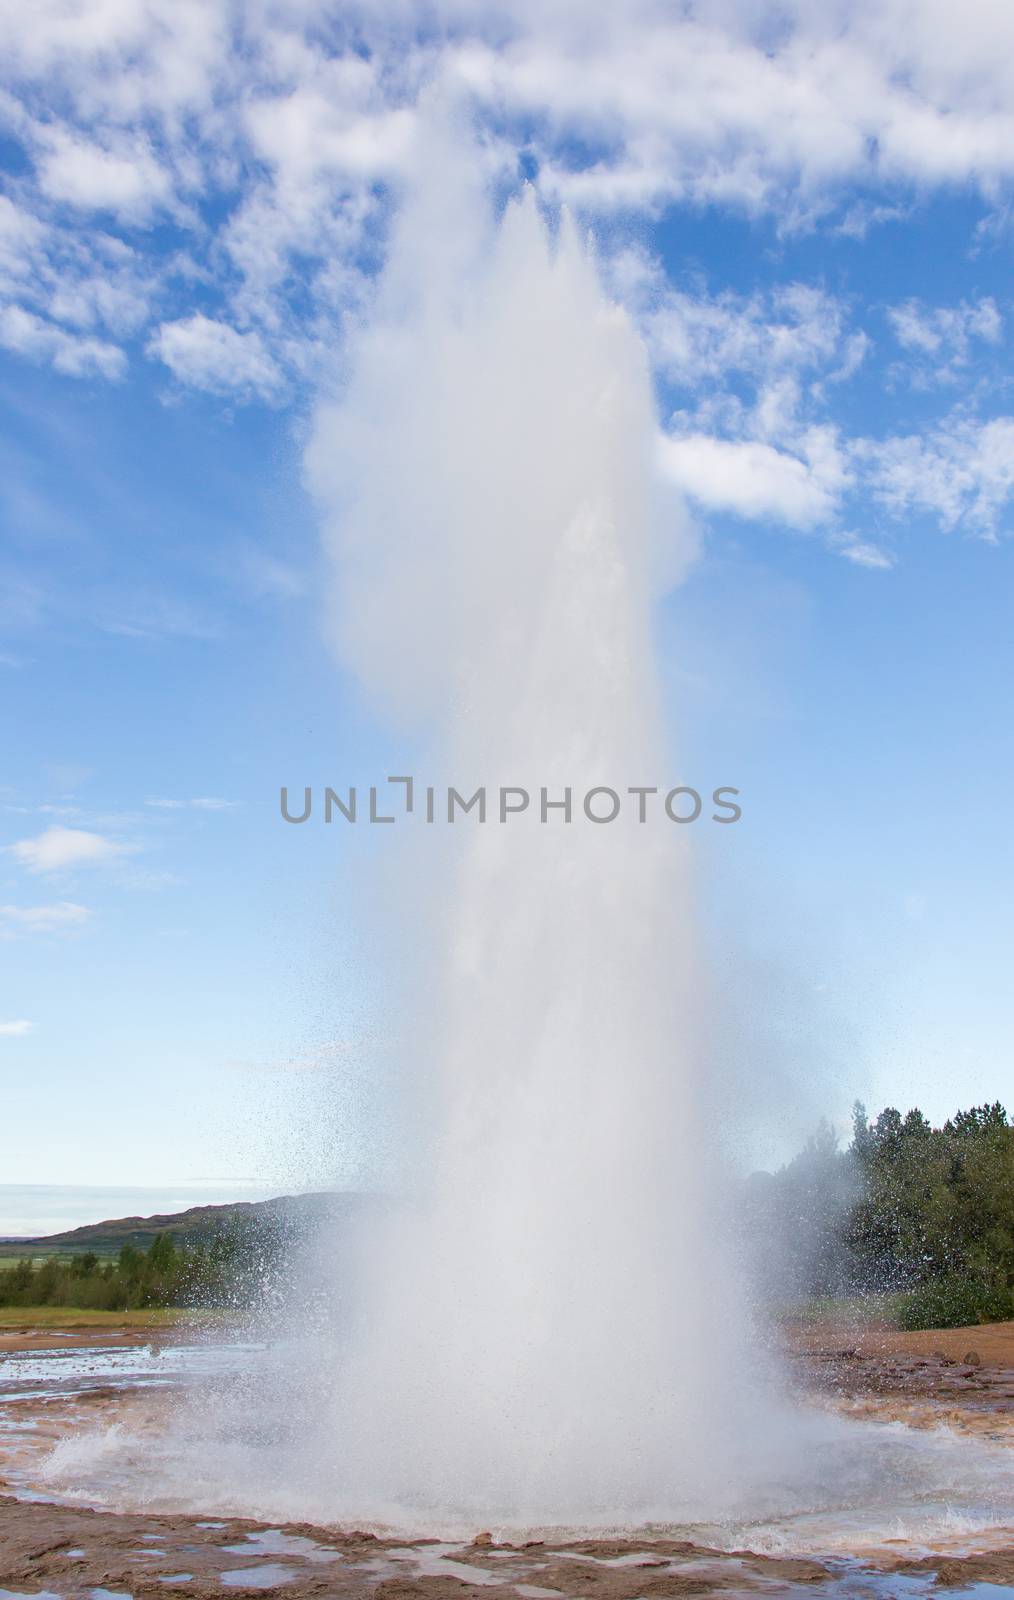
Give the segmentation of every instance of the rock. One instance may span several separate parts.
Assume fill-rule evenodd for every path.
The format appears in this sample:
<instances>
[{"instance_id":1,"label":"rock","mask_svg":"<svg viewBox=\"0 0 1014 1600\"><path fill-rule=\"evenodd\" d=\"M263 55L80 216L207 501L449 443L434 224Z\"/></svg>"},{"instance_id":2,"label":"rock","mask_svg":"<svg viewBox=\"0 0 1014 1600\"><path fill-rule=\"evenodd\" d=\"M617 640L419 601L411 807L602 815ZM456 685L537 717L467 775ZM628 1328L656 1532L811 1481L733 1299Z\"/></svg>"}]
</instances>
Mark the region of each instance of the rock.
<instances>
[{"instance_id":1,"label":"rock","mask_svg":"<svg viewBox=\"0 0 1014 1600\"><path fill-rule=\"evenodd\" d=\"M982 1366L981 1358L977 1351L971 1349L963 1358L963 1363L968 1366L977 1367Z\"/></svg>"},{"instance_id":2,"label":"rock","mask_svg":"<svg viewBox=\"0 0 1014 1600\"><path fill-rule=\"evenodd\" d=\"M493 1546L495 1542L492 1535L489 1531L482 1531L475 1535L472 1541L473 1546L487 1548Z\"/></svg>"}]
</instances>

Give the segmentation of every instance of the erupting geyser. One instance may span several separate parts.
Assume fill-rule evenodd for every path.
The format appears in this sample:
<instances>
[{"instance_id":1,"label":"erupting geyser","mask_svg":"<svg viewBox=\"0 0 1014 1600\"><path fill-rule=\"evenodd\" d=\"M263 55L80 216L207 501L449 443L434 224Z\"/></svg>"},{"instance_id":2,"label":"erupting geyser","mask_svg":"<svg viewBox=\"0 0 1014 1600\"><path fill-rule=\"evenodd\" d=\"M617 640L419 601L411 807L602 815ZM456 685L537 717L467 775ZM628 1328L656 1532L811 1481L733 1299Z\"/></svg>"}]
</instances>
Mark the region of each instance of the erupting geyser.
<instances>
[{"instance_id":1,"label":"erupting geyser","mask_svg":"<svg viewBox=\"0 0 1014 1600\"><path fill-rule=\"evenodd\" d=\"M429 968L430 1016L415 1028L425 1119L420 1198L371 1252L368 1280L333 1398L334 1447L343 1513L431 1522L435 1514L527 1524L669 1520L725 1501L743 1433L755 1427L739 1347L745 1318L715 1226L715 1159L695 1084L701 1069L693 1021L699 985L686 856L671 824L643 822L633 806L607 827L557 808L510 824L459 822L431 926L417 932ZM684 560L689 536L680 506L661 500L653 463L655 424L646 355L626 316L606 299L591 255L566 218L553 238L529 193L492 224L481 195L450 186L435 211L432 179L426 205L407 206L374 319L357 346L348 392L318 419L310 469L330 515L341 651L366 683L430 731L429 763L453 778L563 792L657 784L672 764L661 732L651 610L663 569Z\"/></svg>"}]
</instances>

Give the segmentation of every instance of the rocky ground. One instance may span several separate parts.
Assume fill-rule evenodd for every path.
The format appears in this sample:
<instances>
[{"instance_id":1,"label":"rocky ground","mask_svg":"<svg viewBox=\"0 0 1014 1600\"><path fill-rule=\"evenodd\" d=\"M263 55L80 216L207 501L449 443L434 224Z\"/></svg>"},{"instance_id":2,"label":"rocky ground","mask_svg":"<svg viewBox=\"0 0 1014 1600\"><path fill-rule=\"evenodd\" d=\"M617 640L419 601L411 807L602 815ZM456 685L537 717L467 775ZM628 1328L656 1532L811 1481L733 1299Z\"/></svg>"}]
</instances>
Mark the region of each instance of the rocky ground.
<instances>
[{"instance_id":1,"label":"rocky ground","mask_svg":"<svg viewBox=\"0 0 1014 1600\"><path fill-rule=\"evenodd\" d=\"M648 1538L497 1544L486 1534L465 1545L385 1540L363 1532L182 1515L116 1514L22 1498L3 1490L18 1448L10 1441L0 1457L0 1600L13 1594L103 1600L124 1596L195 1600L281 1592L292 1600L356 1595L368 1600L476 1600L493 1585L522 1600L657 1600L681 1596L824 1595L846 1600L925 1596L943 1590L980 1597L1014 1595L1014 1544L976 1553L886 1553L873 1562L778 1557L747 1551L719 1551L680 1540ZM1014 1325L906 1336L883 1329L827 1325L787 1328L787 1342L800 1380L837 1409L928 1427L944 1421L962 1431L1014 1444ZM80 1417L110 1407L122 1416L133 1403L122 1391L94 1389L86 1396L34 1402L43 1442L58 1437ZM5 1346L39 1353L53 1346L52 1332L40 1340L32 1330L6 1331ZM84 1328L69 1335L94 1348L98 1340ZM122 1342L136 1343L136 1332L126 1331Z\"/></svg>"},{"instance_id":2,"label":"rocky ground","mask_svg":"<svg viewBox=\"0 0 1014 1600\"><path fill-rule=\"evenodd\" d=\"M877 1325L861 1327L827 1323L813 1327L790 1325L786 1331L790 1354L803 1382L834 1399L839 1408L851 1414L894 1418L914 1427L928 1428L946 1424L954 1429L1014 1445L1014 1321L976 1327L903 1333Z\"/></svg>"},{"instance_id":3,"label":"rocky ground","mask_svg":"<svg viewBox=\"0 0 1014 1600\"><path fill-rule=\"evenodd\" d=\"M489 1600L485 1591L495 1585L524 1600L669 1600L676 1597L759 1594L889 1596L986 1585L1014 1586L1014 1548L959 1556L901 1557L860 1573L856 1563L761 1555L748 1551L721 1551L674 1539L587 1540L553 1543L497 1544L483 1534L468 1545L382 1540L362 1532L341 1533L302 1524L273 1527L247 1520L104 1513L81 1508L30 1503L0 1496L0 1593L94 1597L129 1596L175 1600L221 1600L226 1589L247 1598L277 1589L293 1600L353 1596L369 1600Z\"/></svg>"}]
</instances>

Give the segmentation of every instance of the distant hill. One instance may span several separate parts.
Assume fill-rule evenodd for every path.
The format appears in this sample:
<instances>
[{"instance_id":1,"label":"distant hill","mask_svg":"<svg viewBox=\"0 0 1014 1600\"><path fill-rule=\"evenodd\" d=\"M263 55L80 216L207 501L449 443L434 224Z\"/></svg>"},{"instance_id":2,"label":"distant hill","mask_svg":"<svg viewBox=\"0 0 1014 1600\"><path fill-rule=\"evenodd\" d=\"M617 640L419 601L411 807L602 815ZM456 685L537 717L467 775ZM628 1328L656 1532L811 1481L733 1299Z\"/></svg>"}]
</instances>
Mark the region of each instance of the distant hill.
<instances>
[{"instance_id":1,"label":"distant hill","mask_svg":"<svg viewBox=\"0 0 1014 1600\"><path fill-rule=\"evenodd\" d=\"M316 1192L261 1201L195 1206L176 1213L112 1219L45 1236L0 1241L7 1249L37 1255L88 1250L101 1255L116 1253L125 1243L146 1250L158 1234L170 1233L178 1243L193 1244L205 1243L219 1233L241 1229L276 1235L329 1219L343 1220L376 1202L373 1196L360 1193Z\"/></svg>"}]
</instances>

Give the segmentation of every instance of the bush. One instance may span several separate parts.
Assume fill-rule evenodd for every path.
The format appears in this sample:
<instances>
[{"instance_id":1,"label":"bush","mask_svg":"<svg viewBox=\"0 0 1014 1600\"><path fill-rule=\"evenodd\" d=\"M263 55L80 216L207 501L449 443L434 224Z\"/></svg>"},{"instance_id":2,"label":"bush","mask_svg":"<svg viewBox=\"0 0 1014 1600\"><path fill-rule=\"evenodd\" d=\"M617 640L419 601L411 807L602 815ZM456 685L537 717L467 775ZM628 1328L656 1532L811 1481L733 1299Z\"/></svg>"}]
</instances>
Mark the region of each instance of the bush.
<instances>
[{"instance_id":1,"label":"bush","mask_svg":"<svg viewBox=\"0 0 1014 1600\"><path fill-rule=\"evenodd\" d=\"M94 1252L51 1257L35 1267L30 1257L22 1259L10 1268L0 1271L0 1307L23 1307L55 1305L110 1311L158 1306L235 1305L251 1304L280 1258L281 1240L264 1246L256 1240L228 1234L216 1235L204 1245L178 1246L169 1233L156 1236L147 1251L125 1244L116 1258L102 1262Z\"/></svg>"},{"instance_id":2,"label":"bush","mask_svg":"<svg viewBox=\"0 0 1014 1600\"><path fill-rule=\"evenodd\" d=\"M1000 1283L989 1283L980 1278L966 1275L950 1274L920 1285L898 1297L898 1325L903 1331L964 1326L1014 1317L1014 1290Z\"/></svg>"}]
</instances>

